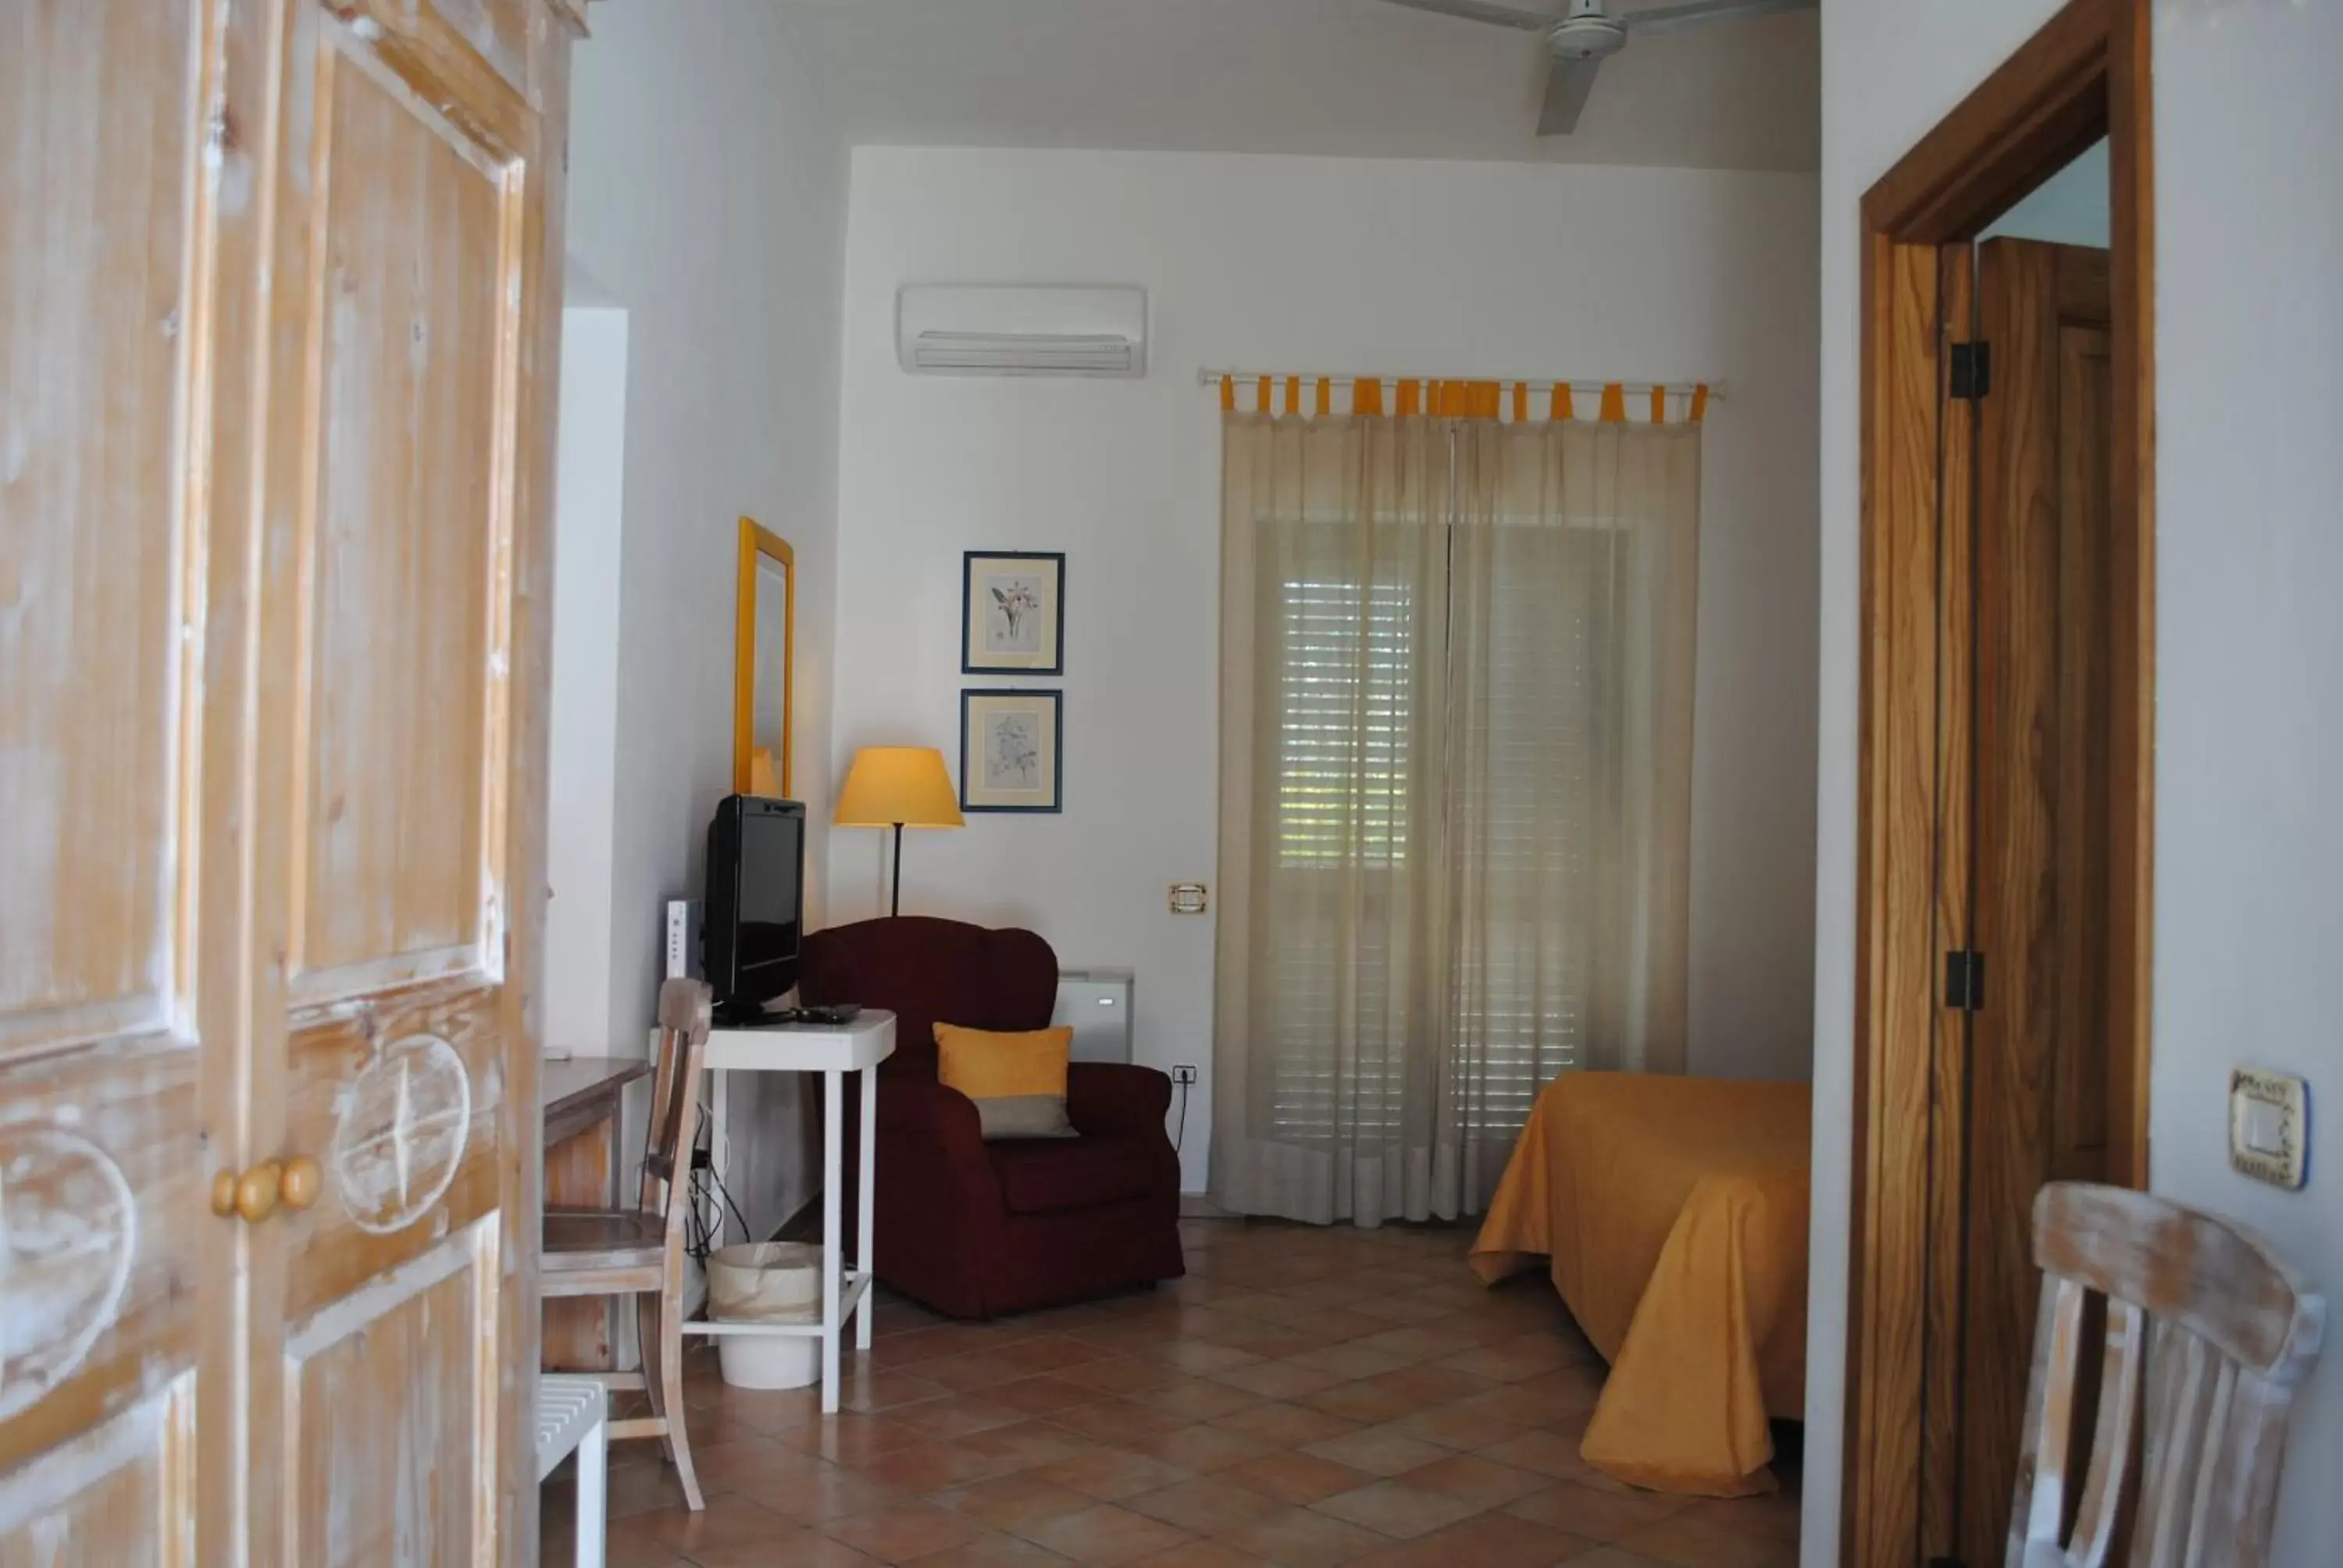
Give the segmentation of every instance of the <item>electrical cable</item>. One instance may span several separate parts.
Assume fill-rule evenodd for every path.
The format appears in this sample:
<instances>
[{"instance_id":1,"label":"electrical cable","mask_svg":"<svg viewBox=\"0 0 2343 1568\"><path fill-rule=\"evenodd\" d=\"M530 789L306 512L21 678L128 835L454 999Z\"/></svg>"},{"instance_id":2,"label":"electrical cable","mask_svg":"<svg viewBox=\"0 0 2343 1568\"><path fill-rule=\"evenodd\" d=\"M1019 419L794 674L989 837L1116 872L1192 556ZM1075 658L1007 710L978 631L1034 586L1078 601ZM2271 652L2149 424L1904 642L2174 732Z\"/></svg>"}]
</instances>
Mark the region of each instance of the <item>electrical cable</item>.
<instances>
[{"instance_id":1,"label":"electrical cable","mask_svg":"<svg viewBox=\"0 0 2343 1568\"><path fill-rule=\"evenodd\" d=\"M686 1253L693 1260L704 1261L712 1249L710 1230L705 1215L705 1206L709 1197L699 1170L695 1169L690 1177L690 1200L688 1209Z\"/></svg>"},{"instance_id":2,"label":"electrical cable","mask_svg":"<svg viewBox=\"0 0 2343 1568\"><path fill-rule=\"evenodd\" d=\"M688 1181L689 1198L687 1229L687 1254L702 1262L721 1242L727 1211L739 1225L745 1239L750 1234L747 1220L726 1185L716 1177L708 1158L712 1156L712 1124L703 1102L700 1124L697 1131ZM712 1207L712 1222L707 1216Z\"/></svg>"},{"instance_id":3,"label":"electrical cable","mask_svg":"<svg viewBox=\"0 0 2343 1568\"><path fill-rule=\"evenodd\" d=\"M724 1208L729 1210L733 1220L738 1222L745 1238L749 1237L749 1228L745 1216L724 1184L713 1178L711 1173L710 1180L716 1193L720 1197Z\"/></svg>"}]
</instances>

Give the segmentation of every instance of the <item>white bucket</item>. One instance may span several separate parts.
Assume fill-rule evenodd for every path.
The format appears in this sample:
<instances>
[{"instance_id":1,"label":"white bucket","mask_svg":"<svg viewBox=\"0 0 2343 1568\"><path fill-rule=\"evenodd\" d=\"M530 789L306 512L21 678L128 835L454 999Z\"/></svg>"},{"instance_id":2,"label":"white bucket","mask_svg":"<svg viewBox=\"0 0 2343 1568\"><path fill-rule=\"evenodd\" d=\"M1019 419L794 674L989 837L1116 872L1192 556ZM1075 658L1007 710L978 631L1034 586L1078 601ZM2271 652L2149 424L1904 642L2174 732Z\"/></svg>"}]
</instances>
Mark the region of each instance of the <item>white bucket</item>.
<instances>
[{"instance_id":1,"label":"white bucket","mask_svg":"<svg viewBox=\"0 0 2343 1568\"><path fill-rule=\"evenodd\" d=\"M709 1317L715 1322L816 1323L820 1322L822 1248L808 1243L769 1242L728 1245L710 1254L707 1265L710 1297ZM815 1335L717 1335L722 1380L729 1386L756 1390L794 1389L811 1385L820 1376L820 1340Z\"/></svg>"}]
</instances>

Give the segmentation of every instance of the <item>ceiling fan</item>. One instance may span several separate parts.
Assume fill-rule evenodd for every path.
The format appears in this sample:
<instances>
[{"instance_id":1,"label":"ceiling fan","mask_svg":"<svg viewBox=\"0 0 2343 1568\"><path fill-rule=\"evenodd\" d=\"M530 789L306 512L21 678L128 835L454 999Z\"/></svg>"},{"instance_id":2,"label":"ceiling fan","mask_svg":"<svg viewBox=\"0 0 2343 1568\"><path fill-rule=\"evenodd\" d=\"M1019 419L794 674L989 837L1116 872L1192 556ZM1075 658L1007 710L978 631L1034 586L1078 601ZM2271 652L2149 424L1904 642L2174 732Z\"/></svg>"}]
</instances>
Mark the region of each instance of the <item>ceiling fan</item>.
<instances>
[{"instance_id":1,"label":"ceiling fan","mask_svg":"<svg viewBox=\"0 0 2343 1568\"><path fill-rule=\"evenodd\" d=\"M1819 0L1686 0L1612 15L1603 0L1572 0L1568 13L1562 15L1483 0L1386 0L1389 4L1543 34L1552 62L1537 128L1539 136L1567 135L1574 128L1604 60L1626 46L1631 38L1684 29L1749 15L1812 8Z\"/></svg>"}]
</instances>

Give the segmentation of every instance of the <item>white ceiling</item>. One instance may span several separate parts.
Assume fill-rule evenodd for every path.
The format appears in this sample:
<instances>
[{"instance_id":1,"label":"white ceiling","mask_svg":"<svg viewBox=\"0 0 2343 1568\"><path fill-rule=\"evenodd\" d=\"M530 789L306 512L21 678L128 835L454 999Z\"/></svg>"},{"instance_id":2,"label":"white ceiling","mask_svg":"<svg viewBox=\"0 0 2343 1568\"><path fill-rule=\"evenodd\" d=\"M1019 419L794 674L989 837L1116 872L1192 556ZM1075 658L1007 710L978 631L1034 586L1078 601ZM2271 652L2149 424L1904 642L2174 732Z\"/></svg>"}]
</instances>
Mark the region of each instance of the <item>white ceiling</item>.
<instances>
[{"instance_id":1,"label":"white ceiling","mask_svg":"<svg viewBox=\"0 0 2343 1568\"><path fill-rule=\"evenodd\" d=\"M1814 11L1745 19L1635 42L1607 64L1574 136L1541 142L1533 132L1544 66L1537 35L1363 0L787 0L796 45L855 144L1245 152L1812 170L1819 166L1818 27ZM1519 0L1559 11L1563 0Z\"/></svg>"}]
</instances>

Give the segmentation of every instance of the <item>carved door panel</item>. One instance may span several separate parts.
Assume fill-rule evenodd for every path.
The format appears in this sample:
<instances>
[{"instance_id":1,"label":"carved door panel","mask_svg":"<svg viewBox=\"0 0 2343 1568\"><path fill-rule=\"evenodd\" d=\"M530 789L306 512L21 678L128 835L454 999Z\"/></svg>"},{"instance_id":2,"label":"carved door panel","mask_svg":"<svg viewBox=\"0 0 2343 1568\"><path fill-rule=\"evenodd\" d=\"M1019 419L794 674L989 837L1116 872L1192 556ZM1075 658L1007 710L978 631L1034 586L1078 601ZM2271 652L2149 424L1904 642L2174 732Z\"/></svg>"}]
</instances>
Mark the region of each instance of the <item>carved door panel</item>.
<instances>
[{"instance_id":1,"label":"carved door panel","mask_svg":"<svg viewBox=\"0 0 2343 1568\"><path fill-rule=\"evenodd\" d=\"M253 1443L284 1462L255 1472L252 1560L301 1568L496 1562L533 1514L530 1400L536 1365L537 1049L523 977L534 977L544 888L542 824L551 426L558 309L558 186L565 38L544 6L295 0L285 7L275 196L266 487L284 588L263 636L257 745L275 859L262 875L284 890L282 969L255 1027L252 1120L261 1153L315 1158L323 1169L321 1201L255 1234L250 1337ZM531 25L488 26L503 9Z\"/></svg>"},{"instance_id":2,"label":"carved door panel","mask_svg":"<svg viewBox=\"0 0 2343 1568\"><path fill-rule=\"evenodd\" d=\"M210 397L205 276L213 195L204 176L208 14L199 0L15 0L0 15L0 1563L187 1563L196 1409L216 1387L204 1348L225 1330L232 1268L205 1252L207 1104L232 1081L236 1032L214 912L234 828L209 788L222 726L239 700L234 674L215 687L206 668L206 561L236 542L215 533L201 494L201 410Z\"/></svg>"},{"instance_id":3,"label":"carved door panel","mask_svg":"<svg viewBox=\"0 0 2343 1568\"><path fill-rule=\"evenodd\" d=\"M572 0L13 0L0 26L0 1563L534 1563L529 1400L536 1365L537 1052L530 998L543 903L542 784L563 134Z\"/></svg>"}]
</instances>

